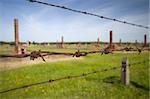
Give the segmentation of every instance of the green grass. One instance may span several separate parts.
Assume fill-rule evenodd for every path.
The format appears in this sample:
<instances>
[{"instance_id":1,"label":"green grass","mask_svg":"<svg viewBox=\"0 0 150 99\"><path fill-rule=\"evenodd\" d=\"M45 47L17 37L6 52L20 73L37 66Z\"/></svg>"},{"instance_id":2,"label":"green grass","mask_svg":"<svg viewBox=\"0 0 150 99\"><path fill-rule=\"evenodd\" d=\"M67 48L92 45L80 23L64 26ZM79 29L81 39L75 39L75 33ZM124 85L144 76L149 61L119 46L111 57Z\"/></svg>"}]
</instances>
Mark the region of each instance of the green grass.
<instances>
[{"instance_id":1,"label":"green grass","mask_svg":"<svg viewBox=\"0 0 150 99\"><path fill-rule=\"evenodd\" d=\"M67 44L64 46L67 46L67 48L62 48L64 49L58 48L57 49L56 44L46 45L33 45L31 44L27 49L28 52L42 50L40 51L44 51L59 52L76 52L78 49L76 45L77 44ZM13 53L15 54L14 47L14 45L4 44L5 45L1 45L0 51L0 55L9 55ZM88 48L90 48L94 45L87 44L89 45L82 45L81 48L82 50L79 51L86 51L89 50L87 49L92 50L94 49L90 49Z\"/></svg>"},{"instance_id":2,"label":"green grass","mask_svg":"<svg viewBox=\"0 0 150 99\"><path fill-rule=\"evenodd\" d=\"M14 46L8 45L10 44L6 44L4 45L0 45L1 46L0 51L0 55L6 55L10 54L14 52Z\"/></svg>"},{"instance_id":3,"label":"green grass","mask_svg":"<svg viewBox=\"0 0 150 99\"><path fill-rule=\"evenodd\" d=\"M117 70L93 74L88 76L74 79L60 81L49 84L40 85L34 86L28 88L22 89L17 90L2 94L0 94L0 99L20 99L24 98L39 99L148 99L149 97L149 78L148 73L149 67L148 63L142 63L144 64L139 64L130 68L130 77L131 81L129 86L125 86L121 83L120 79L120 75L121 69ZM0 91L6 90L12 88L18 87L23 85L42 81L46 81L48 80L70 75L77 75L83 73L84 73L98 69L106 68L110 68L114 66L121 66L121 61L123 57L128 57L130 63L138 62L143 60L148 59L148 53L143 53L140 55L136 54L138 53L126 54L117 53L113 55L111 54L102 56L98 54L89 55L85 57L81 60L72 60L56 62L49 63L47 62L43 64L32 65L32 66L9 70L0 72Z\"/></svg>"},{"instance_id":4,"label":"green grass","mask_svg":"<svg viewBox=\"0 0 150 99\"><path fill-rule=\"evenodd\" d=\"M39 50L44 51L59 52L75 52L79 49L78 48L76 44L67 44L63 45L67 47L65 48L58 48L57 49L56 44L52 44L50 45L30 45L27 50L31 52L32 51ZM92 50L95 49L91 47L93 46L94 48L94 45L90 44L92 45L88 44L86 45L81 45L80 49L82 49L79 51L85 51ZM88 49L91 48L93 49Z\"/></svg>"},{"instance_id":5,"label":"green grass","mask_svg":"<svg viewBox=\"0 0 150 99\"><path fill-rule=\"evenodd\" d=\"M28 47L30 48L26 49L29 51L33 51L37 50L38 52L38 50L45 51L58 52L75 52L77 50L73 49L74 50L66 49L61 49L57 48L53 45L46 46L42 45L32 45Z\"/></svg>"}]
</instances>

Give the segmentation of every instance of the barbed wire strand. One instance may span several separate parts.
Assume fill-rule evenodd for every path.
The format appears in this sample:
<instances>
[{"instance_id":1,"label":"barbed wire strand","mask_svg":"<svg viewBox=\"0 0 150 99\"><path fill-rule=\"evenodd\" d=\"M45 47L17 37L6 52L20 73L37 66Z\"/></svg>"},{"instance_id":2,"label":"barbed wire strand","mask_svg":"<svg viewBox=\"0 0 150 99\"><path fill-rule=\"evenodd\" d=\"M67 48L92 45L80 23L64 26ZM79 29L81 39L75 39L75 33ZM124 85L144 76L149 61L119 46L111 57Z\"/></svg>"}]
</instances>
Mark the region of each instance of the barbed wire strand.
<instances>
[{"instance_id":1,"label":"barbed wire strand","mask_svg":"<svg viewBox=\"0 0 150 99\"><path fill-rule=\"evenodd\" d=\"M30 84L15 88L9 89L10 90L1 91L0 94L5 93L12 91L15 91L16 90L25 88L33 86L42 84L51 83L57 81L68 79L70 79L82 77L87 76L91 74L94 74L100 72L105 72L115 70L121 68L121 66L115 66L117 67L113 67L108 69L101 69L95 70L91 72L85 73L83 73L79 75L73 75L67 76L60 78L55 79L51 79L47 81L39 82ZM142 64L150 61L150 60L145 60L143 61L137 62L129 64L129 66L137 65L138 64Z\"/></svg>"},{"instance_id":2,"label":"barbed wire strand","mask_svg":"<svg viewBox=\"0 0 150 99\"><path fill-rule=\"evenodd\" d=\"M148 59L143 61L137 62L135 62L128 65L129 66L139 65L147 62L150 62L150 60Z\"/></svg>"},{"instance_id":3,"label":"barbed wire strand","mask_svg":"<svg viewBox=\"0 0 150 99\"><path fill-rule=\"evenodd\" d=\"M47 81L39 82L30 84L15 88L9 89L10 90L1 91L0 94L5 93L12 91L15 91L16 90L25 88L33 86L42 84L51 83L57 81L68 79L70 79L82 77L87 76L91 74L94 74L100 72L105 72L118 69L121 67L115 66L117 67L113 67L109 69L105 69L95 70L91 72L79 74L80 75L73 75L67 76L60 78L55 79L51 79Z\"/></svg>"},{"instance_id":4,"label":"barbed wire strand","mask_svg":"<svg viewBox=\"0 0 150 99\"><path fill-rule=\"evenodd\" d=\"M138 27L148 29L150 29L148 26L139 25L139 24L132 23L125 21L120 20L113 18L111 18L107 17L92 13L84 11L77 10L63 6L53 4L45 2L34 0L26 0L33 3L37 3L49 6L60 8L66 10L67 10L78 13L87 15L94 16L99 18L113 21L126 24Z\"/></svg>"}]
</instances>

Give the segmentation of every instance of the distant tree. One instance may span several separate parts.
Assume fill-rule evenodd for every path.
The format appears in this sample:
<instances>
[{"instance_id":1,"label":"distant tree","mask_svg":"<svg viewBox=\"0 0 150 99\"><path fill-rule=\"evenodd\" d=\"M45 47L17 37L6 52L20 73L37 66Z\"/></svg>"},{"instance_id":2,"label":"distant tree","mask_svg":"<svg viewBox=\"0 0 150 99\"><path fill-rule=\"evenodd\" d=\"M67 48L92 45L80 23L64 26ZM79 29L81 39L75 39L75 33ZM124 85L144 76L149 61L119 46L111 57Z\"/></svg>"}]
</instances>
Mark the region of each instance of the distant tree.
<instances>
[{"instance_id":1,"label":"distant tree","mask_svg":"<svg viewBox=\"0 0 150 99\"><path fill-rule=\"evenodd\" d=\"M31 43L34 45L37 43L34 41Z\"/></svg>"}]
</instances>

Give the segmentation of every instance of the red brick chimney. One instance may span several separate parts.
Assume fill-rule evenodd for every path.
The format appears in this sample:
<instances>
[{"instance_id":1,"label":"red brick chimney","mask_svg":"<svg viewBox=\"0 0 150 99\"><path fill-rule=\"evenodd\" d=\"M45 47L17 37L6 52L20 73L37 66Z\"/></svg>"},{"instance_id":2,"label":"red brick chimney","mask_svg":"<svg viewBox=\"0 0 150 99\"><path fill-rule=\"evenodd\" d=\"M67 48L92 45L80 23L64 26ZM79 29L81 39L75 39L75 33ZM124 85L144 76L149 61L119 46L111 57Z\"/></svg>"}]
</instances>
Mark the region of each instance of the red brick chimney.
<instances>
[{"instance_id":1,"label":"red brick chimney","mask_svg":"<svg viewBox=\"0 0 150 99\"><path fill-rule=\"evenodd\" d=\"M15 38L15 51L18 55L19 53L19 29L18 31L19 27L18 20L16 17L14 20L14 26Z\"/></svg>"}]
</instances>

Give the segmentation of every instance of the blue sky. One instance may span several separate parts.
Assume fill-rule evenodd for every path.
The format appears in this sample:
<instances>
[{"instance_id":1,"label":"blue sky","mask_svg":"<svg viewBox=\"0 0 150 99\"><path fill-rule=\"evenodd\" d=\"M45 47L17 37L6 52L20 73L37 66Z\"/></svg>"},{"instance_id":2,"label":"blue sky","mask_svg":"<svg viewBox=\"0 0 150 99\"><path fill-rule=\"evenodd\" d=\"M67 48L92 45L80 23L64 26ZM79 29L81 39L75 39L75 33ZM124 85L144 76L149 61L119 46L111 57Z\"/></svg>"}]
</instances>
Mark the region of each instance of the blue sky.
<instances>
[{"instance_id":1,"label":"blue sky","mask_svg":"<svg viewBox=\"0 0 150 99\"><path fill-rule=\"evenodd\" d=\"M107 20L101 19L94 17L80 14L68 11L62 9L56 8L51 7L35 3L31 3L25 0L0 0L0 41L14 41L14 32L13 21L16 16L19 20L19 26L20 40L24 42L28 41L47 42L53 42L60 41L61 36L64 36L65 41L95 41L99 37L101 41L109 41L109 31L112 30L113 32L113 40L118 42L120 38L121 40L127 42L127 41L132 42L136 40L143 43L144 34L148 34L148 30L141 28L123 24L114 22ZM143 25L148 27L149 5L149 0L38 0L42 1L60 5L64 5L64 6L97 14L126 21Z\"/></svg>"}]
</instances>

